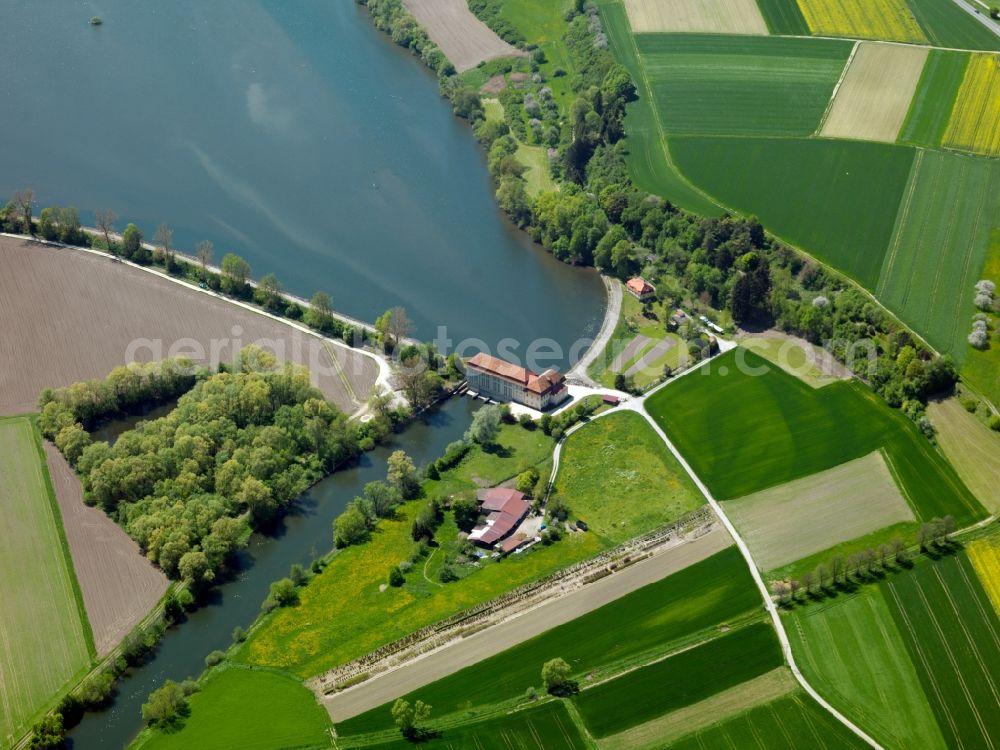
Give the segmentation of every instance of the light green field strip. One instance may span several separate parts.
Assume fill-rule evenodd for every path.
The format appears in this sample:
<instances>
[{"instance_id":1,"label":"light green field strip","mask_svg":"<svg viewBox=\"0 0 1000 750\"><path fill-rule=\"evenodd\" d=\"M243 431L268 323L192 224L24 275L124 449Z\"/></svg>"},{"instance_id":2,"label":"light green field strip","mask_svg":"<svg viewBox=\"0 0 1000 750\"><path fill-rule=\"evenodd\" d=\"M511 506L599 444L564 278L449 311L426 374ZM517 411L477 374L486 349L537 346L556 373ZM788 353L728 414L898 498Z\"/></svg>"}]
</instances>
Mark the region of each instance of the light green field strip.
<instances>
[{"instance_id":1,"label":"light green field strip","mask_svg":"<svg viewBox=\"0 0 1000 750\"><path fill-rule=\"evenodd\" d=\"M837 361L831 353L805 340L775 331L769 331L762 334L740 337L737 342L744 348L752 351L814 388L821 388L837 381L851 378L851 374L847 367Z\"/></svg>"},{"instance_id":2,"label":"light green field strip","mask_svg":"<svg viewBox=\"0 0 1000 750\"><path fill-rule=\"evenodd\" d=\"M648 750L661 747L670 741L705 728L748 709L771 702L796 690L797 684L790 671L785 667L780 667L737 686L720 692L711 697L620 733L598 741L599 750Z\"/></svg>"},{"instance_id":3,"label":"light green field strip","mask_svg":"<svg viewBox=\"0 0 1000 750\"><path fill-rule=\"evenodd\" d=\"M840 598L833 603L797 609L790 619L789 636L800 667L814 686L838 708L859 724L887 748L906 750L917 747L935 750L946 746L928 700L886 603L878 589L868 587L860 595Z\"/></svg>"},{"instance_id":4,"label":"light green field strip","mask_svg":"<svg viewBox=\"0 0 1000 750\"><path fill-rule=\"evenodd\" d=\"M896 485L880 450L819 473L725 503L727 512L749 546L762 570L771 570L833 546L897 523L915 520L914 513Z\"/></svg>"},{"instance_id":5,"label":"light green field strip","mask_svg":"<svg viewBox=\"0 0 1000 750\"><path fill-rule=\"evenodd\" d=\"M482 102L484 110L485 120L492 122L502 122L504 119L504 112L502 104L495 98L483 98Z\"/></svg>"},{"instance_id":6,"label":"light green field strip","mask_svg":"<svg viewBox=\"0 0 1000 750\"><path fill-rule=\"evenodd\" d=\"M652 32L695 32L768 35L768 29L755 0L623 0L631 25L635 33Z\"/></svg>"},{"instance_id":7,"label":"light green field strip","mask_svg":"<svg viewBox=\"0 0 1000 750\"><path fill-rule=\"evenodd\" d=\"M845 76L839 87L820 134L827 137L895 142L908 112L928 54L929 48L871 42L865 42L860 44L850 63Z\"/></svg>"},{"instance_id":8,"label":"light green field strip","mask_svg":"<svg viewBox=\"0 0 1000 750\"><path fill-rule=\"evenodd\" d=\"M0 511L4 520L4 533L0 551L0 745L5 746L27 729L37 713L71 680L88 667L93 646L88 643L88 630L81 616L81 606L50 484L45 469L39 441L31 420L26 417L0 420Z\"/></svg>"},{"instance_id":9,"label":"light green field strip","mask_svg":"<svg viewBox=\"0 0 1000 750\"><path fill-rule=\"evenodd\" d=\"M1000 214L1000 161L949 153L920 150L914 160L875 292L884 304L940 351L949 353L961 364L969 351L965 339L971 327L973 287L984 264L991 234Z\"/></svg>"},{"instance_id":10,"label":"light green field strip","mask_svg":"<svg viewBox=\"0 0 1000 750\"><path fill-rule=\"evenodd\" d=\"M519 142L515 157L526 169L524 175L526 192L533 198L542 192L557 190L557 186L551 175L549 164L549 159L546 148L542 146L529 146Z\"/></svg>"},{"instance_id":11,"label":"light green field strip","mask_svg":"<svg viewBox=\"0 0 1000 750\"><path fill-rule=\"evenodd\" d=\"M937 432L938 444L961 478L981 503L993 514L1000 513L1000 434L990 430L978 418L968 412L955 397L941 401L933 401L928 404L928 414Z\"/></svg>"}]
</instances>

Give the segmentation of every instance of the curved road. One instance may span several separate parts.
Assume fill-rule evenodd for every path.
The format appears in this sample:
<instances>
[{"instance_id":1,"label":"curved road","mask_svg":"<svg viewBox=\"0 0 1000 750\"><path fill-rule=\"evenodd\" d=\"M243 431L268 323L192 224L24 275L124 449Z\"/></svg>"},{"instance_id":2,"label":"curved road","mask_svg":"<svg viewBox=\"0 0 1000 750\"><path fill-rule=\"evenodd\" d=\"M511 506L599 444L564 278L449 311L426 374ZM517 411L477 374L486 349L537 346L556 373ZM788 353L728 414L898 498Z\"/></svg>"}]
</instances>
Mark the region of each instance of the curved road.
<instances>
[{"instance_id":1,"label":"curved road","mask_svg":"<svg viewBox=\"0 0 1000 750\"><path fill-rule=\"evenodd\" d=\"M587 369L594 360L604 352L616 327L621 312L622 300L622 284L616 280L602 275L607 293L608 303L602 326L595 339L582 358L567 373L567 379L575 380L598 389L601 385L592 380L587 373Z\"/></svg>"}]
</instances>

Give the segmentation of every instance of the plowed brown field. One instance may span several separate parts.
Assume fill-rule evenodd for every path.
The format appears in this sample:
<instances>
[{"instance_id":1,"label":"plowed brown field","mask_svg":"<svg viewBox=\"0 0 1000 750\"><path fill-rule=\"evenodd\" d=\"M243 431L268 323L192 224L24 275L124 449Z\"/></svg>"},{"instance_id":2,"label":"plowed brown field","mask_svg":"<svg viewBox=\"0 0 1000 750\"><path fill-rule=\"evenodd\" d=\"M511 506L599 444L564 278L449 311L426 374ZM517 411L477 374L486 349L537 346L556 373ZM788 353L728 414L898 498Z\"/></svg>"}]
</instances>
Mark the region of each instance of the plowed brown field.
<instances>
[{"instance_id":1,"label":"plowed brown field","mask_svg":"<svg viewBox=\"0 0 1000 750\"><path fill-rule=\"evenodd\" d=\"M105 655L150 611L167 589L168 581L164 574L145 558L136 543L102 511L84 504L80 481L64 458L54 446L46 442L44 448L71 555L99 657Z\"/></svg>"},{"instance_id":2,"label":"plowed brown field","mask_svg":"<svg viewBox=\"0 0 1000 750\"><path fill-rule=\"evenodd\" d=\"M526 53L510 45L499 37L470 11L466 0L403 0L403 5L438 46L459 72L474 68L481 62L499 57L516 56L525 56Z\"/></svg>"},{"instance_id":3,"label":"plowed brown field","mask_svg":"<svg viewBox=\"0 0 1000 750\"><path fill-rule=\"evenodd\" d=\"M230 360L239 349L254 342L276 353L279 359L309 366L314 382L330 400L351 414L366 398L380 371L376 360L359 352L337 346L286 324L228 301L106 257L77 250L53 247L16 238L0 237L0 415L35 411L38 394L43 388L64 386L80 380L105 376L114 367L136 361L151 361L181 355L211 365Z\"/></svg>"}]
</instances>

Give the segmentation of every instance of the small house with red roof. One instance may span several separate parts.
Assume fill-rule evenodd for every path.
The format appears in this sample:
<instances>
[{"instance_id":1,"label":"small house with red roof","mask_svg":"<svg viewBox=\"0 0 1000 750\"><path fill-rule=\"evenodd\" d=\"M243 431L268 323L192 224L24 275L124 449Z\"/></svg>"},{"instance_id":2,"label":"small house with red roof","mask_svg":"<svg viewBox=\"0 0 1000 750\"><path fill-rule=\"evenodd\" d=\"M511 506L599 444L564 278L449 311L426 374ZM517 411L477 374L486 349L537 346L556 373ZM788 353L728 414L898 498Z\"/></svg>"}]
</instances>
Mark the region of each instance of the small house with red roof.
<instances>
[{"instance_id":1,"label":"small house with red roof","mask_svg":"<svg viewBox=\"0 0 1000 750\"><path fill-rule=\"evenodd\" d=\"M488 514L484 523L475 527L469 535L469 540L483 547L491 548L509 537L518 527L527 515L531 507L523 493L511 488L498 487L479 491L477 498L483 511Z\"/></svg>"},{"instance_id":2,"label":"small house with red roof","mask_svg":"<svg viewBox=\"0 0 1000 750\"><path fill-rule=\"evenodd\" d=\"M628 292L641 301L646 301L652 298L655 293L655 287L640 277L635 277L626 282L626 288Z\"/></svg>"},{"instance_id":3,"label":"small house with red roof","mask_svg":"<svg viewBox=\"0 0 1000 750\"><path fill-rule=\"evenodd\" d=\"M548 369L539 375L527 369L484 353L479 353L466 362L466 375L470 390L494 400L505 402L512 401L542 411L561 403L569 397L569 392L562 374L553 369Z\"/></svg>"}]
</instances>

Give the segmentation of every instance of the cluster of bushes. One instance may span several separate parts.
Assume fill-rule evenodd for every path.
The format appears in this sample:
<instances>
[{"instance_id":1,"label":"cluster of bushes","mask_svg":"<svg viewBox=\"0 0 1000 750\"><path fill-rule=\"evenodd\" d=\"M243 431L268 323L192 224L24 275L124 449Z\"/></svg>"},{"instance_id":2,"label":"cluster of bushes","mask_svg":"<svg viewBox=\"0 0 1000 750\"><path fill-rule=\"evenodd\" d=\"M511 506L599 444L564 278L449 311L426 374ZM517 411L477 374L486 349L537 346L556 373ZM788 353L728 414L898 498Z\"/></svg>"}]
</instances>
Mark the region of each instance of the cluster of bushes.
<instances>
[{"instance_id":1,"label":"cluster of bushes","mask_svg":"<svg viewBox=\"0 0 1000 750\"><path fill-rule=\"evenodd\" d=\"M980 310L973 318L972 329L967 339L969 344L977 349L984 350L990 346L990 318L989 314L995 310L995 283L985 279L977 282L975 286L975 293L974 304Z\"/></svg>"},{"instance_id":2,"label":"cluster of bushes","mask_svg":"<svg viewBox=\"0 0 1000 750\"><path fill-rule=\"evenodd\" d=\"M199 380L167 417L144 423L121 435L112 447L107 442L92 442L76 418L65 390L46 392L40 425L45 435L54 438L82 479L86 502L97 505L113 517L166 574L197 584L209 583L229 555L247 538L249 525L266 522L284 509L309 486L360 451L356 428L310 384L306 370L288 365L278 370L273 356L253 346L241 351L235 372L224 371ZM67 431L81 438L66 444Z\"/></svg>"},{"instance_id":3,"label":"cluster of bushes","mask_svg":"<svg viewBox=\"0 0 1000 750\"><path fill-rule=\"evenodd\" d=\"M576 424L590 417L600 407L600 401L592 399L585 399L557 415L543 414L539 421L539 425L544 434L552 436L556 441L560 440L566 431Z\"/></svg>"},{"instance_id":4,"label":"cluster of bushes","mask_svg":"<svg viewBox=\"0 0 1000 750\"><path fill-rule=\"evenodd\" d=\"M367 541L379 519L393 517L398 504L418 496L421 490L418 474L411 458L402 450L397 450L388 457L387 481L375 481L367 483L363 488L362 495L353 499L344 511L333 523L334 545L340 549Z\"/></svg>"},{"instance_id":5,"label":"cluster of bushes","mask_svg":"<svg viewBox=\"0 0 1000 750\"><path fill-rule=\"evenodd\" d=\"M805 598L815 600L836 595L838 591L852 590L862 583L884 577L889 570L913 567L909 549L901 538L895 538L889 543L880 544L877 548L862 549L848 555L838 554L796 579L772 581L770 585L774 599L784 606L792 606ZM921 552L933 556L952 549L951 536L956 529L953 517L945 516L922 524L918 530L917 541Z\"/></svg>"}]
</instances>

